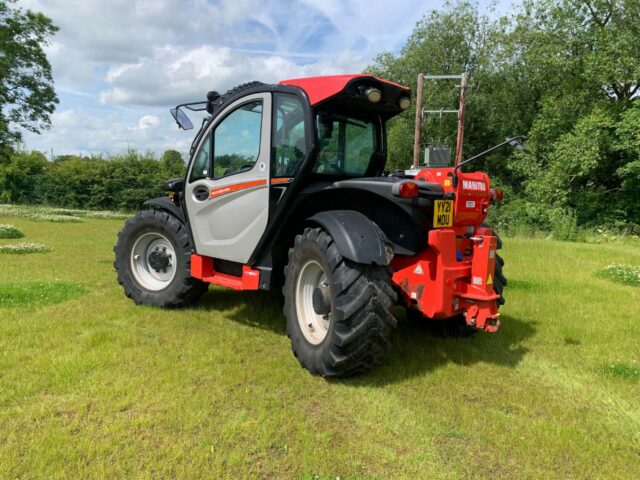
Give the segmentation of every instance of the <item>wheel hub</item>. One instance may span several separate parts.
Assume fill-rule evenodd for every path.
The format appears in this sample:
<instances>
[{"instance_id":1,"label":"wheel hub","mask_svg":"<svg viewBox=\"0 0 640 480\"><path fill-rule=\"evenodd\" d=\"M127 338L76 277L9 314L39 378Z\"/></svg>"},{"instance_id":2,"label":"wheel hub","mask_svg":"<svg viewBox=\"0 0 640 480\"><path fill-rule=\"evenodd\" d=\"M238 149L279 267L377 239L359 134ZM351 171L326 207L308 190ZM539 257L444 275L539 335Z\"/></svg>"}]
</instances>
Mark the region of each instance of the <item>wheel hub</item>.
<instances>
[{"instance_id":1,"label":"wheel hub","mask_svg":"<svg viewBox=\"0 0 640 480\"><path fill-rule=\"evenodd\" d=\"M331 309L331 304L330 293L328 283L324 282L318 287L314 289L312 299L313 309L316 314L324 316L330 313Z\"/></svg>"},{"instance_id":2,"label":"wheel hub","mask_svg":"<svg viewBox=\"0 0 640 480\"><path fill-rule=\"evenodd\" d=\"M166 247L158 248L160 247L156 247L149 255L148 260L150 267L157 272L167 273L167 268L171 266L170 263L172 254L168 253Z\"/></svg>"},{"instance_id":3,"label":"wheel hub","mask_svg":"<svg viewBox=\"0 0 640 480\"><path fill-rule=\"evenodd\" d=\"M153 291L159 291L169 286L175 277L177 269L176 264L177 260L175 251L173 246L167 237L157 232L147 232L138 237L135 242L131 252L131 269L136 281L145 289Z\"/></svg>"}]
</instances>

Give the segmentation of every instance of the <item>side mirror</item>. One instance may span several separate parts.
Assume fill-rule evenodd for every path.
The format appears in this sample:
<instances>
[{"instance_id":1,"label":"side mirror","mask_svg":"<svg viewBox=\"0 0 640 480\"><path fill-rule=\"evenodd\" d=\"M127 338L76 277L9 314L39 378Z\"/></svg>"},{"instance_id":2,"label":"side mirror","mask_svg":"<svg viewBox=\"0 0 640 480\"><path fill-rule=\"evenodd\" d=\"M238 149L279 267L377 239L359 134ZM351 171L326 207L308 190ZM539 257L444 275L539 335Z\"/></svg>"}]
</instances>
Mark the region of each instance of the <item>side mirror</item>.
<instances>
[{"instance_id":1,"label":"side mirror","mask_svg":"<svg viewBox=\"0 0 640 480\"><path fill-rule=\"evenodd\" d=\"M522 143L528 138L525 136L518 136L507 140L509 145L510 146L516 149L525 153L530 153L529 149Z\"/></svg>"},{"instance_id":2,"label":"side mirror","mask_svg":"<svg viewBox=\"0 0 640 480\"><path fill-rule=\"evenodd\" d=\"M177 108L170 109L170 112L176 122L181 129L188 130L193 129L193 125L187 116L180 107L175 107Z\"/></svg>"}]
</instances>

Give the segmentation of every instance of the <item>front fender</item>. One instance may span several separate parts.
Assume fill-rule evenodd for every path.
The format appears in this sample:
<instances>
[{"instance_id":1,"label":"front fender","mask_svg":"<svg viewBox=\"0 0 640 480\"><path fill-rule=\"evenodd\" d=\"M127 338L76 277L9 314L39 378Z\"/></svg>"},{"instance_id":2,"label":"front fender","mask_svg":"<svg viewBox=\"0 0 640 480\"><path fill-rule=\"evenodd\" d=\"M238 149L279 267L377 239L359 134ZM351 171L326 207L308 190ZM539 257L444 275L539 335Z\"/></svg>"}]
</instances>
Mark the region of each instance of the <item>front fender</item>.
<instances>
[{"instance_id":1,"label":"front fender","mask_svg":"<svg viewBox=\"0 0 640 480\"><path fill-rule=\"evenodd\" d=\"M157 198L145 201L143 205L152 207L161 210L165 211L170 214L179 219L182 223L186 225L186 221L184 213L180 207L173 202L170 198L166 197Z\"/></svg>"},{"instance_id":2,"label":"front fender","mask_svg":"<svg viewBox=\"0 0 640 480\"><path fill-rule=\"evenodd\" d=\"M360 212L351 210L332 210L318 213L308 219L310 223L318 225L325 229L333 239L339 252L343 257L355 262L364 264L389 265L392 250L388 245L388 241L384 233L368 218Z\"/></svg>"}]
</instances>

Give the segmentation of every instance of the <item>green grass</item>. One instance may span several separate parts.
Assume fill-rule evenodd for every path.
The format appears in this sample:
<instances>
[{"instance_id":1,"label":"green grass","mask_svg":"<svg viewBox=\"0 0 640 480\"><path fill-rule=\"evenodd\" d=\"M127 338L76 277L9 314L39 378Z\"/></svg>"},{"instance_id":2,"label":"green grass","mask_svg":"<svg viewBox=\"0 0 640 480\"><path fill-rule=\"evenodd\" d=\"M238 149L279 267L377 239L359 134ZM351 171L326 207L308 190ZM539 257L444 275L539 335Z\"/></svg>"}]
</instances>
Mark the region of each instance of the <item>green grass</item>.
<instances>
[{"instance_id":1,"label":"green grass","mask_svg":"<svg viewBox=\"0 0 640 480\"><path fill-rule=\"evenodd\" d=\"M84 223L37 223L18 217L11 219L31 242L45 242L54 248L48 255L0 256L3 291L26 282L81 284L87 289L61 302L0 309L0 478L337 478L351 479L446 478L637 478L640 459L640 384L636 373L640 363L640 289L599 277L596 273L609 264L640 264L638 242L594 245L519 238L505 239L506 274L509 278L500 332L463 339L437 339L420 327L402 320L394 336L394 347L381 367L362 377L333 382L310 376L294 359L285 333L280 295L211 289L195 309L171 311L135 306L118 287L110 261L119 221L87 218Z\"/></svg>"},{"instance_id":2,"label":"green grass","mask_svg":"<svg viewBox=\"0 0 640 480\"><path fill-rule=\"evenodd\" d=\"M30 307L39 305L59 303L65 301L86 291L84 287L78 284L65 282L25 282L21 283L0 283L0 309L5 308Z\"/></svg>"}]
</instances>

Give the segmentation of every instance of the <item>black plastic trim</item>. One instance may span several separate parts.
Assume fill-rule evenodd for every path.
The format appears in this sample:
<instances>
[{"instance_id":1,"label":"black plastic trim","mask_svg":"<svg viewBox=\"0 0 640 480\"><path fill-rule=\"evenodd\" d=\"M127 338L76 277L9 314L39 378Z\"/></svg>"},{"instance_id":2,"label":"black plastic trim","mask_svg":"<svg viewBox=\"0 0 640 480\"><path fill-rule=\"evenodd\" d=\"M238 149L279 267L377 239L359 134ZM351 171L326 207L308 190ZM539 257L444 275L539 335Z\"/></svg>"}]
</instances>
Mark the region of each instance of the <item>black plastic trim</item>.
<instances>
[{"instance_id":1,"label":"black plastic trim","mask_svg":"<svg viewBox=\"0 0 640 480\"><path fill-rule=\"evenodd\" d=\"M155 207L156 209L165 211L170 214L179 219L183 224L187 224L184 213L180 207L173 202L170 198L166 197L161 197L159 198L152 199L144 202L143 205L148 206Z\"/></svg>"}]
</instances>

